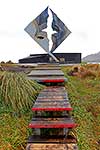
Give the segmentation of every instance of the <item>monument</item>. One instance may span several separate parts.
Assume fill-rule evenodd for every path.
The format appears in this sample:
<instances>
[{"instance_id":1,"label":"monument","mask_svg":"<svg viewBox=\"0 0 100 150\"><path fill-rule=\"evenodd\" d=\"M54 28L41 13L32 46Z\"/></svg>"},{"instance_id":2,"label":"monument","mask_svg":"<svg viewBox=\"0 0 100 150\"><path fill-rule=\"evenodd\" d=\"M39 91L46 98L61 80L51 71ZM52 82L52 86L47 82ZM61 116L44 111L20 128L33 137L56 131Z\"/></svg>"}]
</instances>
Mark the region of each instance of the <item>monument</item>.
<instances>
[{"instance_id":1,"label":"monument","mask_svg":"<svg viewBox=\"0 0 100 150\"><path fill-rule=\"evenodd\" d=\"M31 54L29 57L25 58L19 60L19 63L47 63L51 62L62 63L80 63L81 61L81 54L79 53L54 53L55 49L71 34L71 32L65 25L51 9L47 7L44 11L31 22L28 25L25 29L26 32L42 47L47 54ZM50 40L49 38L48 33L46 30L48 27L48 23L49 15L48 11L51 12L52 16L52 18L51 27L53 32L50 36ZM52 43L50 46L50 42L52 42ZM49 47L51 46L51 48Z\"/></svg>"}]
</instances>

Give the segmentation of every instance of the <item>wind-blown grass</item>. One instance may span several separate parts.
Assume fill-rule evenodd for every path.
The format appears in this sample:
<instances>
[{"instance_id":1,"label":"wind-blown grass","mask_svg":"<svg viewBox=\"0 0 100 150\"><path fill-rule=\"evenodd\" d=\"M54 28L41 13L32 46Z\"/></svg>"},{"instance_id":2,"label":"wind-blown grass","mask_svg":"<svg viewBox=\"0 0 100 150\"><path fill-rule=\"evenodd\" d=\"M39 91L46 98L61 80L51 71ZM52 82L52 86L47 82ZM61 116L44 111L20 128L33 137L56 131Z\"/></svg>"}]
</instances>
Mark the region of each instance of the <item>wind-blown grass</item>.
<instances>
[{"instance_id":1,"label":"wind-blown grass","mask_svg":"<svg viewBox=\"0 0 100 150\"><path fill-rule=\"evenodd\" d=\"M43 86L27 78L25 74L19 73L6 72L2 72L0 75L0 94L1 100L0 100L3 106L5 106L7 108L12 108L15 112L19 112L23 110L29 110L32 106L33 103L36 98L36 97L39 92L43 87Z\"/></svg>"}]
</instances>

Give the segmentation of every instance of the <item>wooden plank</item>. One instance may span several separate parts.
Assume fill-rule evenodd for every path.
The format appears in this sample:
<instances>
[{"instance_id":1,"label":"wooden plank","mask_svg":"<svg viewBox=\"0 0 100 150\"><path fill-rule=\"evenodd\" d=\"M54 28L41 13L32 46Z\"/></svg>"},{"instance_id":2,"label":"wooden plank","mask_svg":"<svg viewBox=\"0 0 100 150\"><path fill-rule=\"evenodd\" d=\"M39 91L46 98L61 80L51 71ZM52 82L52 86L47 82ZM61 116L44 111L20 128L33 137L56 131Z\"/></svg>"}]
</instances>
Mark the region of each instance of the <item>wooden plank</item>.
<instances>
[{"instance_id":1,"label":"wooden plank","mask_svg":"<svg viewBox=\"0 0 100 150\"><path fill-rule=\"evenodd\" d=\"M57 150L55 149L60 150L67 150L66 147L66 145L64 144L31 144L30 148L26 150Z\"/></svg>"},{"instance_id":2,"label":"wooden plank","mask_svg":"<svg viewBox=\"0 0 100 150\"><path fill-rule=\"evenodd\" d=\"M61 83L65 82L65 79L43 79L42 82L49 83Z\"/></svg>"},{"instance_id":3,"label":"wooden plank","mask_svg":"<svg viewBox=\"0 0 100 150\"><path fill-rule=\"evenodd\" d=\"M42 89L44 90L40 92L47 92L51 93L54 92L58 92L62 94L64 93L65 95L66 91L65 88L61 87L63 88L48 88Z\"/></svg>"},{"instance_id":4,"label":"wooden plank","mask_svg":"<svg viewBox=\"0 0 100 150\"><path fill-rule=\"evenodd\" d=\"M40 75L42 76L38 75L33 75L35 76L28 76L27 75L28 79L35 80L41 80L39 81L44 80L62 80L66 82L67 80L64 76L58 75Z\"/></svg>"},{"instance_id":5,"label":"wooden plank","mask_svg":"<svg viewBox=\"0 0 100 150\"><path fill-rule=\"evenodd\" d=\"M38 67L38 66L33 69L35 70L60 70L62 68L58 66L46 66L48 67L44 66Z\"/></svg>"},{"instance_id":6,"label":"wooden plank","mask_svg":"<svg viewBox=\"0 0 100 150\"><path fill-rule=\"evenodd\" d=\"M47 76L39 77L37 76L31 77L31 76L27 78L33 80L34 80L40 83L62 83L67 81L67 79L66 78L62 76L63 77L58 76L60 77L56 76Z\"/></svg>"},{"instance_id":7,"label":"wooden plank","mask_svg":"<svg viewBox=\"0 0 100 150\"><path fill-rule=\"evenodd\" d=\"M47 92L48 91L43 91L42 93L41 91L38 97L44 97L45 99L46 96L50 97L48 96L52 97L53 95L56 96L66 96L67 98L67 93L59 91L59 92L54 91L50 92L49 91Z\"/></svg>"},{"instance_id":8,"label":"wooden plank","mask_svg":"<svg viewBox=\"0 0 100 150\"><path fill-rule=\"evenodd\" d=\"M64 101L68 102L69 101L68 98L67 98L63 96L47 96L49 97L43 96L45 97L38 97L36 100L36 102L60 102Z\"/></svg>"},{"instance_id":9,"label":"wooden plank","mask_svg":"<svg viewBox=\"0 0 100 150\"><path fill-rule=\"evenodd\" d=\"M44 144L39 143L41 144L37 143L39 144L36 143L34 144L28 144L26 148L26 150L78 150L78 148L77 144L46 144L48 143Z\"/></svg>"},{"instance_id":10,"label":"wooden plank","mask_svg":"<svg viewBox=\"0 0 100 150\"><path fill-rule=\"evenodd\" d=\"M58 91L65 92L65 87L63 86L48 86L50 87L46 87L43 91L47 91L51 92L49 91L54 92L52 91L57 92Z\"/></svg>"},{"instance_id":11,"label":"wooden plank","mask_svg":"<svg viewBox=\"0 0 100 150\"><path fill-rule=\"evenodd\" d=\"M55 86L57 87L52 86L54 87L48 87L46 88L42 91L40 93L36 100L36 101L32 109L34 111L44 111L42 110L47 111L62 111L66 110L67 111L71 111L72 109L69 102L68 103L68 98L67 94L65 90L65 87L61 86L62 87Z\"/></svg>"},{"instance_id":12,"label":"wooden plank","mask_svg":"<svg viewBox=\"0 0 100 150\"><path fill-rule=\"evenodd\" d=\"M50 88L51 87L47 88L46 88L39 93L41 94L39 94L37 99L41 100L41 99L45 100L44 99L50 100L48 99L52 100L50 99L55 100L55 99L58 100L56 99L68 100L68 97L67 92L66 92L64 87L61 87L57 88L59 87L54 88L56 87Z\"/></svg>"},{"instance_id":13,"label":"wooden plank","mask_svg":"<svg viewBox=\"0 0 100 150\"><path fill-rule=\"evenodd\" d=\"M59 94L55 92L49 93L51 92L44 92L46 93L41 93L38 97L37 99L41 99L39 100L44 99L42 100L48 99L46 100L53 99L57 99L68 100L68 98L67 94L61 94L63 93L60 94L59 92Z\"/></svg>"},{"instance_id":14,"label":"wooden plank","mask_svg":"<svg viewBox=\"0 0 100 150\"><path fill-rule=\"evenodd\" d=\"M48 63L50 64L47 63L43 63L45 64L38 64L38 67L60 67L60 65L58 64L54 64Z\"/></svg>"},{"instance_id":15,"label":"wooden plank","mask_svg":"<svg viewBox=\"0 0 100 150\"><path fill-rule=\"evenodd\" d=\"M50 101L48 100L52 101L50 100L55 101L58 100L56 101L60 100L58 101L62 100L63 102L63 100L68 101L68 97L66 93L62 93L52 92L42 92L42 94L41 92L37 98L37 100L38 100L41 101L39 100L45 101Z\"/></svg>"},{"instance_id":16,"label":"wooden plank","mask_svg":"<svg viewBox=\"0 0 100 150\"><path fill-rule=\"evenodd\" d=\"M29 124L29 128L72 128L76 127L76 125L73 120L72 118L33 118L31 123Z\"/></svg>"},{"instance_id":17,"label":"wooden plank","mask_svg":"<svg viewBox=\"0 0 100 150\"><path fill-rule=\"evenodd\" d=\"M46 102L40 101L36 101L32 109L32 111L72 111L72 109L70 103L67 101L52 101L52 99L50 103L50 101L44 101Z\"/></svg>"},{"instance_id":18,"label":"wooden plank","mask_svg":"<svg viewBox=\"0 0 100 150\"><path fill-rule=\"evenodd\" d=\"M56 143L63 143L61 144L66 143L77 143L77 141L74 137L70 136L67 136L67 137L64 135L51 135L47 136L43 135L45 136L41 135L43 136L39 135L31 135L30 137L29 135L28 142L29 143L46 143L44 144L49 143L53 143L51 144Z\"/></svg>"},{"instance_id":19,"label":"wooden plank","mask_svg":"<svg viewBox=\"0 0 100 150\"><path fill-rule=\"evenodd\" d=\"M56 76L54 75L59 76L64 76L64 73L60 70L33 70L27 75L32 77L35 76Z\"/></svg>"},{"instance_id":20,"label":"wooden plank","mask_svg":"<svg viewBox=\"0 0 100 150\"><path fill-rule=\"evenodd\" d=\"M66 93L66 91L64 87L60 87L60 85L58 89L58 87L47 87L40 92L40 94L43 93L48 92L46 93L51 93L52 95L52 91L53 92L62 94L61 95ZM55 93L53 93L53 94L54 94Z\"/></svg>"}]
</instances>

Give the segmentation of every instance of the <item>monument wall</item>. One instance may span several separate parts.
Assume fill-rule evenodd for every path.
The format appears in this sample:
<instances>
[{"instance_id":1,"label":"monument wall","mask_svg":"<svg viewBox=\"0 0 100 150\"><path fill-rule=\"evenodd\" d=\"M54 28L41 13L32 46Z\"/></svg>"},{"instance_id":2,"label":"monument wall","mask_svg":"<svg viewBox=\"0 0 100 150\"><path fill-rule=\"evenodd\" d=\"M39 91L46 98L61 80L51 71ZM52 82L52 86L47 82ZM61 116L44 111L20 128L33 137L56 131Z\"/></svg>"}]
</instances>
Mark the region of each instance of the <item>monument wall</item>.
<instances>
[{"instance_id":1,"label":"monument wall","mask_svg":"<svg viewBox=\"0 0 100 150\"><path fill-rule=\"evenodd\" d=\"M59 60L59 63L64 64L70 64L81 63L81 53L53 53L55 57ZM31 54L29 57L23 58L19 60L19 63L54 63L54 60L51 58L53 57L51 57L47 54Z\"/></svg>"}]
</instances>

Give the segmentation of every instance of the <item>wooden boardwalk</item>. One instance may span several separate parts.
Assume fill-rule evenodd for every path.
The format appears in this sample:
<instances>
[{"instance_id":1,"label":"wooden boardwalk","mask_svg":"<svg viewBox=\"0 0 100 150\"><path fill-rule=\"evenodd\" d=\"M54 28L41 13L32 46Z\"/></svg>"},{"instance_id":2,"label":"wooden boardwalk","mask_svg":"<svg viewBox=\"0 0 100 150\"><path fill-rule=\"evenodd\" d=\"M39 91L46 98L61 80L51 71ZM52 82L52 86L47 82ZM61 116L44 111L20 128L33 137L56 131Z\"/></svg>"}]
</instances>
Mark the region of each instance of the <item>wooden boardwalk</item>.
<instances>
[{"instance_id":1,"label":"wooden boardwalk","mask_svg":"<svg viewBox=\"0 0 100 150\"><path fill-rule=\"evenodd\" d=\"M63 84L66 80L65 76L64 78L64 73L61 71L59 66L57 64L56 66L52 65L53 66L40 66L35 69L28 74L28 78L35 80L40 83L50 83L51 87L50 85L48 86L40 92L32 108L32 110L34 113L33 117L30 123L29 124L29 129L30 127L33 131L33 135L29 137L27 146L26 150L78 150L77 145L77 141L74 137L70 136L69 137L69 132L74 128L77 126L74 121L70 114L70 111L72 111L72 107L71 107L67 92ZM49 132L53 129L52 136ZM62 83L62 85L58 86L59 83ZM55 83L57 85L53 85L51 83Z\"/></svg>"}]
</instances>

